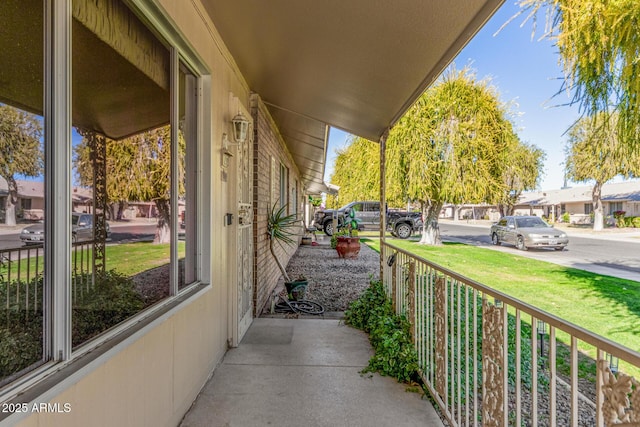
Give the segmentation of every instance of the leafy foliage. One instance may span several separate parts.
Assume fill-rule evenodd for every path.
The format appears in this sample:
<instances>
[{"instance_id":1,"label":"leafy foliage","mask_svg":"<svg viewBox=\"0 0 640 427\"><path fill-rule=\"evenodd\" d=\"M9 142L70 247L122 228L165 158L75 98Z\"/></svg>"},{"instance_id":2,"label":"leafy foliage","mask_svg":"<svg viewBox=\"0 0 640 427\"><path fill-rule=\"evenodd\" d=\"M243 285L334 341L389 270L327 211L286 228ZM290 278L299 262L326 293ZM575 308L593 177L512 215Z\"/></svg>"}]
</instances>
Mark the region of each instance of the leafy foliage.
<instances>
[{"instance_id":1,"label":"leafy foliage","mask_svg":"<svg viewBox=\"0 0 640 427\"><path fill-rule=\"evenodd\" d=\"M530 161L526 156L512 157L520 143L511 123L507 106L499 101L498 91L486 80L478 81L469 69L459 71L451 67L438 82L427 90L391 131L388 140L387 170L388 196L422 202L426 226L421 243L439 243L435 231L441 208L445 202L455 204L488 202L495 203L503 200L518 179L517 188L526 188L531 184L522 180L525 173L534 173L533 184L538 180L539 164L525 172L509 172L508 166L520 161ZM510 185L507 178L510 174L514 183ZM538 149L534 155L541 157Z\"/></svg>"},{"instance_id":2,"label":"leafy foliage","mask_svg":"<svg viewBox=\"0 0 640 427\"><path fill-rule=\"evenodd\" d=\"M24 296L18 301L13 300L9 307L3 306L0 310L0 379L10 376L42 359L43 350L42 343L43 318L41 301L37 301L36 296L41 299L43 294L43 283L41 277L27 283L23 281L0 284L0 296L8 302L7 293L10 287L11 295L18 294ZM143 309L145 304L132 279L114 271L96 274L94 285L84 293L76 296L72 310L72 345L76 346L84 343L93 337L125 320ZM30 307L40 307L36 310L26 306L27 300ZM75 280L83 280L79 276Z\"/></svg>"},{"instance_id":3,"label":"leafy foliage","mask_svg":"<svg viewBox=\"0 0 640 427\"><path fill-rule=\"evenodd\" d=\"M640 22L640 2L633 0L520 0L521 12L534 21L534 31L538 13L544 10L547 16L544 35L552 39L558 48L565 75L566 90L573 91L573 103L578 103L586 116L594 120L599 113L609 113L616 111L619 117L616 127L617 134L626 146L637 149L640 132L640 85L637 78L640 67L637 56L640 49L640 37L638 37L638 22Z\"/></svg>"},{"instance_id":4,"label":"leafy foliage","mask_svg":"<svg viewBox=\"0 0 640 427\"><path fill-rule=\"evenodd\" d=\"M632 177L640 175L640 154L636 152L629 152L627 144L623 144L618 133L619 129L617 125L618 115L610 115L606 113L599 113L593 118L586 117L581 119L569 130L566 152L566 173L569 178L578 182L594 181L594 186L592 192L592 198L594 209L594 230L601 230L603 226L603 205L601 196L602 186L616 176Z\"/></svg>"},{"instance_id":5,"label":"leafy foliage","mask_svg":"<svg viewBox=\"0 0 640 427\"><path fill-rule=\"evenodd\" d=\"M110 202L120 202L135 201L154 202L158 211L158 228L155 243L167 243L169 238L170 208L169 204L171 188L170 174L171 156L171 126L164 126L159 128L141 133L118 141L106 138L107 164L107 195ZM78 130L83 137L81 143L74 148L74 168L81 186L93 186L93 171L91 157L92 139L97 136L91 131ZM179 131L178 146L178 162L179 176L184 177L184 156L186 145L183 135ZM185 191L183 179L178 179L178 194L182 195Z\"/></svg>"},{"instance_id":6,"label":"leafy foliage","mask_svg":"<svg viewBox=\"0 0 640 427\"><path fill-rule=\"evenodd\" d=\"M333 208L339 208L340 206L355 200L378 200L380 193L380 178L379 145L375 143L360 137L354 137L347 146L338 150L334 166L334 171L331 177L331 183L340 187L339 195L327 195L327 206ZM389 201L393 203L394 199Z\"/></svg>"},{"instance_id":7,"label":"leafy foliage","mask_svg":"<svg viewBox=\"0 0 640 427\"><path fill-rule=\"evenodd\" d=\"M267 232L270 242L270 251L283 275L287 283L291 281L287 273L285 268L280 261L275 251L274 244L277 242L284 251L284 244L291 245L295 243L294 236L298 236L299 222L299 217L295 214L287 214L288 205L284 205L278 208L278 201L272 207L267 216Z\"/></svg>"},{"instance_id":8,"label":"leafy foliage","mask_svg":"<svg viewBox=\"0 0 640 427\"><path fill-rule=\"evenodd\" d=\"M136 290L132 279L112 270L102 273L97 273L94 288L85 294L74 303L73 312L73 333L72 344L76 346L85 342L92 337L127 319L144 308L144 300Z\"/></svg>"},{"instance_id":9,"label":"leafy foliage","mask_svg":"<svg viewBox=\"0 0 640 427\"><path fill-rule=\"evenodd\" d=\"M517 141L510 149L509 156L503 171L503 177L506 187L506 191L502 193L498 200L498 205L502 215L513 215L515 205L517 204L523 191L533 190L538 186L544 165L546 154L542 150L535 146Z\"/></svg>"},{"instance_id":10,"label":"leafy foliage","mask_svg":"<svg viewBox=\"0 0 640 427\"><path fill-rule=\"evenodd\" d=\"M0 104L0 176L7 181L9 193L5 203L6 216L5 221L7 225L15 225L16 221L15 212L15 206L17 202L18 192L17 184L14 178L16 174L32 177L40 176L44 168L44 159L40 141L42 134L42 125L34 115L17 109L11 106Z\"/></svg>"},{"instance_id":11,"label":"leafy foliage","mask_svg":"<svg viewBox=\"0 0 640 427\"><path fill-rule=\"evenodd\" d=\"M376 352L363 372L378 372L382 375L394 377L401 382L412 382L419 381L417 356L410 336L410 324L405 317L396 315L393 311L390 302L386 297L382 283L378 281L372 281L360 298L351 303L345 314L345 323L369 333L371 344Z\"/></svg>"}]
</instances>

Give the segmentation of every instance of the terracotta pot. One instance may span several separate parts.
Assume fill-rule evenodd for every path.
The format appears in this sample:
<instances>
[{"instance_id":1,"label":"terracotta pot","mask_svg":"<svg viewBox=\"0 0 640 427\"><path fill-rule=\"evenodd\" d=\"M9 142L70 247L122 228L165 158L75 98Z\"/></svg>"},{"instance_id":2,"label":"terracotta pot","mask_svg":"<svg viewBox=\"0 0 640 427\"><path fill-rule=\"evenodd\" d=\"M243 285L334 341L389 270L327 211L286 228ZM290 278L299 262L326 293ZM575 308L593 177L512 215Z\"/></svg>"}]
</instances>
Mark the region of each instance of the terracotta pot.
<instances>
[{"instance_id":1,"label":"terracotta pot","mask_svg":"<svg viewBox=\"0 0 640 427\"><path fill-rule=\"evenodd\" d=\"M337 236L337 242L336 249L340 258L357 258L360 250L360 244L359 237L355 237Z\"/></svg>"}]
</instances>

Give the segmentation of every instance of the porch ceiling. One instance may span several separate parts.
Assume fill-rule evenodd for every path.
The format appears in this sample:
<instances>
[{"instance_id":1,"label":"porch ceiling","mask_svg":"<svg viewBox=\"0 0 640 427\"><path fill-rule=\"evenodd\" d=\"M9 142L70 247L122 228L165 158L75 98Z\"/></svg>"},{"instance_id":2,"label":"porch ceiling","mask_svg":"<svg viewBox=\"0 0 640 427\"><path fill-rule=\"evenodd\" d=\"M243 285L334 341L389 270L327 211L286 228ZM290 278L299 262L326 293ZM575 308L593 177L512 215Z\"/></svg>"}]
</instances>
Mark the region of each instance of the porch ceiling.
<instances>
[{"instance_id":1,"label":"porch ceiling","mask_svg":"<svg viewBox=\"0 0 640 427\"><path fill-rule=\"evenodd\" d=\"M299 0L295 1L277 0L201 0L204 6L220 33L251 89L259 94L269 107L284 138L309 186L322 186L326 151L326 126L330 125L376 142L394 124L446 67L449 63L503 2L503 0L348 0Z\"/></svg>"}]
</instances>

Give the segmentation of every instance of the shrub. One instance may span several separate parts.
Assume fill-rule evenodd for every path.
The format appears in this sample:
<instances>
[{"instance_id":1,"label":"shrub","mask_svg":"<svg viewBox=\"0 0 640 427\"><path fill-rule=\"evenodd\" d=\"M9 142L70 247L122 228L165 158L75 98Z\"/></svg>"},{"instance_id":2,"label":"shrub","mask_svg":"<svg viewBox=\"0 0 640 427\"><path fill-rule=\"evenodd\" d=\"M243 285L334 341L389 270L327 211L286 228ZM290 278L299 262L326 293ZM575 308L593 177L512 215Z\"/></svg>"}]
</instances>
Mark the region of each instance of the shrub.
<instances>
[{"instance_id":1,"label":"shrub","mask_svg":"<svg viewBox=\"0 0 640 427\"><path fill-rule=\"evenodd\" d=\"M112 270L102 273L97 273L94 287L75 302L73 309L73 345L75 346L125 320L144 308L144 300L136 290L132 279Z\"/></svg>"},{"instance_id":2,"label":"shrub","mask_svg":"<svg viewBox=\"0 0 640 427\"><path fill-rule=\"evenodd\" d=\"M561 219L562 217L562 222L567 223L571 222L570 221L570 216L569 212L566 212L562 214Z\"/></svg>"},{"instance_id":3,"label":"shrub","mask_svg":"<svg viewBox=\"0 0 640 427\"><path fill-rule=\"evenodd\" d=\"M639 228L640 228L640 217L633 217L632 222L632 227Z\"/></svg>"},{"instance_id":4,"label":"shrub","mask_svg":"<svg viewBox=\"0 0 640 427\"><path fill-rule=\"evenodd\" d=\"M362 372L377 372L382 375L394 377L401 382L412 382L419 381L418 368L418 359L411 340L409 321L403 316L399 316L394 313L384 291L383 284L379 281L372 281L360 298L351 303L345 314L345 323L369 333L371 343L376 353L369 361L369 366Z\"/></svg>"},{"instance_id":5,"label":"shrub","mask_svg":"<svg viewBox=\"0 0 640 427\"><path fill-rule=\"evenodd\" d=\"M42 318L41 314L34 314L28 320L18 319L19 316L12 315L6 312L0 311L3 316L3 320L8 319L7 324L0 326L0 382L5 378L22 370L42 359L43 352L42 345Z\"/></svg>"}]
</instances>

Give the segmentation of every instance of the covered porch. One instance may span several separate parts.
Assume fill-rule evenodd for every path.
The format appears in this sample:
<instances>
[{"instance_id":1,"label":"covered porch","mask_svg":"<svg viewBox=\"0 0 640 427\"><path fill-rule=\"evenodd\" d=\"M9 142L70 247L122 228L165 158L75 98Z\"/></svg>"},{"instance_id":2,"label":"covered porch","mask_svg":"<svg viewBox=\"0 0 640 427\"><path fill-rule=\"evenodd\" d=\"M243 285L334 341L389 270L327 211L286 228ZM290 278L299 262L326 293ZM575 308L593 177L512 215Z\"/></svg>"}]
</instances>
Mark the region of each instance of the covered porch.
<instances>
[{"instance_id":1,"label":"covered porch","mask_svg":"<svg viewBox=\"0 0 640 427\"><path fill-rule=\"evenodd\" d=\"M266 425L288 427L301 426L444 426L432 405L421 393L406 391L407 386L399 383L394 379L376 374L361 374L372 354L367 335L363 332L350 327L336 319L311 319L257 318L253 323L239 346L229 351L181 423L182 427L207 427L228 426L247 427Z\"/></svg>"}]
</instances>

